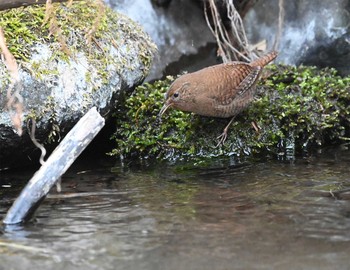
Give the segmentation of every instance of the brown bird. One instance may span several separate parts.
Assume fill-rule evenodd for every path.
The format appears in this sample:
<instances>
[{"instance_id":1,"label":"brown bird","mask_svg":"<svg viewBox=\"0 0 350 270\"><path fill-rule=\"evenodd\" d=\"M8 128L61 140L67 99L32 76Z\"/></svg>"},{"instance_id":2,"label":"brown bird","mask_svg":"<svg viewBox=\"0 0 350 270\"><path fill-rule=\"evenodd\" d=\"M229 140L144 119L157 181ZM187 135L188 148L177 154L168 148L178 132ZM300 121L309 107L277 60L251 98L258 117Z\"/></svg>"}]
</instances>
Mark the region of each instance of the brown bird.
<instances>
[{"instance_id":1,"label":"brown bird","mask_svg":"<svg viewBox=\"0 0 350 270\"><path fill-rule=\"evenodd\" d=\"M182 75L173 82L165 95L166 101L160 112L161 116L170 107L183 111L192 112L200 115L213 117L226 118L233 117L225 128L222 134L218 137L220 140L218 145L223 144L227 137L227 132L229 127L233 121L234 117L247 107L252 100L256 91L256 84L263 67L277 57L277 52L273 51L262 57L250 63L240 62L233 62L211 66L195 72Z\"/></svg>"}]
</instances>

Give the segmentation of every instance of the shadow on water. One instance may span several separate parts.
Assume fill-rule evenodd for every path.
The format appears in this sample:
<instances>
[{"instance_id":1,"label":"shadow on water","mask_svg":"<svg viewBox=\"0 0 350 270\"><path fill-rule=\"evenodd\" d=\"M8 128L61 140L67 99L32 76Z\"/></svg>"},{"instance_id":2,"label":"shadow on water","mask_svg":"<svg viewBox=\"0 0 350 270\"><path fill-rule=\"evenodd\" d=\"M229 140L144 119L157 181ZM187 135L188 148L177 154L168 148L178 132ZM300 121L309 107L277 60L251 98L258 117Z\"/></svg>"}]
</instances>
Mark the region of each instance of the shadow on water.
<instances>
[{"instance_id":1,"label":"shadow on water","mask_svg":"<svg viewBox=\"0 0 350 270\"><path fill-rule=\"evenodd\" d=\"M183 163L174 165L160 164L145 166L113 167L107 162L88 164L81 162L64 175L62 184L63 191L60 195L53 189L40 207L33 222L22 226L3 227L0 236L0 268L10 265L12 269L23 269L29 266L39 269L348 269L350 261L350 150L346 146L292 161L271 161L247 162L235 164L226 159L212 161L203 165ZM0 214L2 218L23 185L31 176L31 172L23 173L4 172L1 176L1 189Z\"/></svg>"}]
</instances>

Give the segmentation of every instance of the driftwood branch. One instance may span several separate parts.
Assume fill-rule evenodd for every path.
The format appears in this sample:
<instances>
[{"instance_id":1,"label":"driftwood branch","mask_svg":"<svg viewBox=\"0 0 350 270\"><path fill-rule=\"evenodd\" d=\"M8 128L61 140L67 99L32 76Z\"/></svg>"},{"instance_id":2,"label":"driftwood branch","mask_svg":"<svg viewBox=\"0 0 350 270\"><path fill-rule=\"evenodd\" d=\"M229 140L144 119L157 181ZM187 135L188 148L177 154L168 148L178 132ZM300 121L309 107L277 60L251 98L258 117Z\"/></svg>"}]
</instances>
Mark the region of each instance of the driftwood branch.
<instances>
[{"instance_id":1,"label":"driftwood branch","mask_svg":"<svg viewBox=\"0 0 350 270\"><path fill-rule=\"evenodd\" d=\"M94 107L85 114L65 137L46 161L34 175L28 183L7 213L6 217L3 221L4 224L15 224L22 223L30 219L30 218L48 193L53 185L55 185L60 178L66 171L86 147L93 139L103 127L105 122L103 118Z\"/></svg>"},{"instance_id":2,"label":"driftwood branch","mask_svg":"<svg viewBox=\"0 0 350 270\"><path fill-rule=\"evenodd\" d=\"M4 10L14 8L25 6L28 6L38 4L45 4L46 2L46 0L3 0L1 1L0 2L0 10ZM68 0L52 0L52 2L66 2L70 0Z\"/></svg>"}]
</instances>

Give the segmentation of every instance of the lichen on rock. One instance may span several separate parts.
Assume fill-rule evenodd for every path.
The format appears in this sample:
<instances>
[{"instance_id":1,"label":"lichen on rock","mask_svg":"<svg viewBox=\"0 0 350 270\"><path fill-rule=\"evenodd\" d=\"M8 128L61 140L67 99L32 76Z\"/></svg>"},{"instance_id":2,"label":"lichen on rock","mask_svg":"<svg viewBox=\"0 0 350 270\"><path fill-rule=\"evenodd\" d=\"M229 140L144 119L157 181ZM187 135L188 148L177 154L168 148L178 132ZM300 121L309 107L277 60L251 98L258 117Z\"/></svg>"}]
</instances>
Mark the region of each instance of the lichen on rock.
<instances>
[{"instance_id":1,"label":"lichen on rock","mask_svg":"<svg viewBox=\"0 0 350 270\"><path fill-rule=\"evenodd\" d=\"M174 78L169 77L165 80L137 87L133 95L126 100L125 106L117 117L117 130L114 136L116 147L111 153L127 157L157 157L169 159L185 157L202 157L226 155L249 155L266 152L277 155L295 153L299 153L314 146L322 146L333 143L338 143L350 140L350 77L341 78L334 69L327 69L319 70L313 67L297 67L278 65L271 65L266 68L258 86L258 92L254 101L249 107L238 116L230 128L227 140L224 146L216 148L217 136L221 134L229 119L209 118L170 109L160 120L157 116L164 101L164 94ZM253 121L259 129L253 128Z\"/></svg>"},{"instance_id":2,"label":"lichen on rock","mask_svg":"<svg viewBox=\"0 0 350 270\"><path fill-rule=\"evenodd\" d=\"M101 1L88 0L86 1L73 1L72 6L65 3L57 3L53 4L49 20L45 20L45 6L30 6L0 12L0 25L4 30L7 46L15 57L20 68L19 72L23 89L22 94L24 106L24 119L35 118L37 123L37 134L42 141L46 141L53 134L66 133L89 108L96 106L103 116L113 109L118 100L119 95L141 83L147 75L156 49L154 44L140 26L125 16L114 11L107 7L101 8ZM6 93L9 83L9 73L4 63L0 61L0 128L6 129L7 134L11 134L11 121L6 106ZM5 136L0 138L4 155L12 153L19 143L28 144L25 138L16 139ZM25 121L22 128L26 129Z\"/></svg>"}]
</instances>

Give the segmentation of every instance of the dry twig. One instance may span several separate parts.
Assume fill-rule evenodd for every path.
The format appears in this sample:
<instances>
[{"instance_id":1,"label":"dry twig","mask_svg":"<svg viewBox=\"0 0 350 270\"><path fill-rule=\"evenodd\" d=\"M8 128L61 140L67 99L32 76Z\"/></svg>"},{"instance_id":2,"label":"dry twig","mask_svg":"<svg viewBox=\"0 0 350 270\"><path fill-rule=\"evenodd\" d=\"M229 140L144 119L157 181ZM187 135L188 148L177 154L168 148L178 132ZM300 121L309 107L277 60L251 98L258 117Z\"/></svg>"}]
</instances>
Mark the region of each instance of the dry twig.
<instances>
[{"instance_id":1,"label":"dry twig","mask_svg":"<svg viewBox=\"0 0 350 270\"><path fill-rule=\"evenodd\" d=\"M56 11L52 3L52 0L47 0L46 3L45 17L42 25L44 26L47 23L49 23L49 29L50 35L54 35L57 39L61 47L61 50L68 55L72 55L67 44L65 36L63 34L61 29L58 24L55 13ZM68 1L68 5L71 4L72 1Z\"/></svg>"},{"instance_id":2,"label":"dry twig","mask_svg":"<svg viewBox=\"0 0 350 270\"><path fill-rule=\"evenodd\" d=\"M222 0L221 2L226 5L227 17L230 22L229 28L226 28L221 17L217 7L217 1L213 0L208 0L209 9L205 4L204 8L205 17L208 25L216 40L218 47L218 55L222 57L223 62L228 62L242 60L250 61L254 59L258 56L258 51L266 49L266 39L254 45L249 44L245 31L242 19L235 6L232 0ZM285 16L284 7L284 0L279 0L279 7L278 28L274 44L273 49L277 51L282 32L284 16Z\"/></svg>"},{"instance_id":3,"label":"dry twig","mask_svg":"<svg viewBox=\"0 0 350 270\"><path fill-rule=\"evenodd\" d=\"M35 137L36 122L34 118L32 118L28 120L27 125L28 132L31 139L34 145L41 150L41 155L39 161L41 165L44 165L45 161L44 160L46 154L46 150L44 146L38 142L36 138ZM31 123L32 125L30 129L29 125L29 120L31 120Z\"/></svg>"},{"instance_id":4,"label":"dry twig","mask_svg":"<svg viewBox=\"0 0 350 270\"><path fill-rule=\"evenodd\" d=\"M20 93L22 86L19 75L19 69L16 61L14 57L7 47L3 30L0 26L0 41L1 59L5 64L9 72L10 76L10 83L7 90L7 102L6 107L10 114L13 125L16 130L18 135L21 136L23 131L22 130L22 124L23 118L22 120L23 108L23 98Z\"/></svg>"},{"instance_id":5,"label":"dry twig","mask_svg":"<svg viewBox=\"0 0 350 270\"><path fill-rule=\"evenodd\" d=\"M276 34L275 41L272 49L277 51L278 49L281 37L283 28L283 23L285 15L284 4L284 0L279 0L279 10L278 25L278 29Z\"/></svg>"},{"instance_id":6,"label":"dry twig","mask_svg":"<svg viewBox=\"0 0 350 270\"><path fill-rule=\"evenodd\" d=\"M253 59L254 53L250 50L249 43L247 38L242 20L240 16L233 3L233 0L223 0L227 7L227 15L230 20L230 27L231 32L228 32L224 25L216 5L215 0L209 0L210 15L211 15L213 26L210 22L207 9L205 5L205 16L207 23L209 27L216 39L218 46L218 51L224 62L228 62L243 59L249 61Z\"/></svg>"},{"instance_id":7,"label":"dry twig","mask_svg":"<svg viewBox=\"0 0 350 270\"><path fill-rule=\"evenodd\" d=\"M97 14L93 23L90 29L85 36L87 44L89 44L90 45L94 35L98 29L99 26L102 18L105 13L105 5L102 0L97 0L98 9Z\"/></svg>"}]
</instances>

